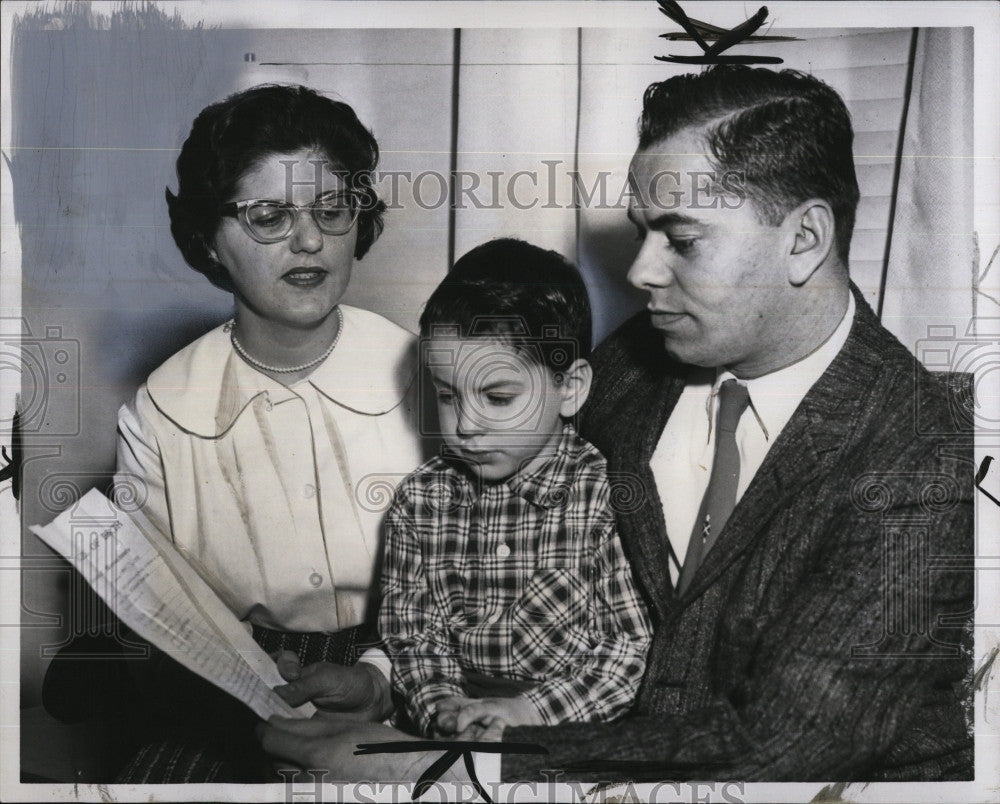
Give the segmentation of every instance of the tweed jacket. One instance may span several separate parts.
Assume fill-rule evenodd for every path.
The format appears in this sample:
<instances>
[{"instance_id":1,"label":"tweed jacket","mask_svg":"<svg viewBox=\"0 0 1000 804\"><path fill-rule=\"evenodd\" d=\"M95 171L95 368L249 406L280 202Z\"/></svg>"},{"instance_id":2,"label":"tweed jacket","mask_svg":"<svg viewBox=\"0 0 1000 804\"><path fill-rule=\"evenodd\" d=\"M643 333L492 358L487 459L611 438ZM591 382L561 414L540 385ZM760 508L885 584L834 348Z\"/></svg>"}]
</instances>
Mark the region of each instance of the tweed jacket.
<instances>
[{"instance_id":1,"label":"tweed jacket","mask_svg":"<svg viewBox=\"0 0 1000 804\"><path fill-rule=\"evenodd\" d=\"M582 422L583 433L607 456L611 481L630 485L617 512L620 535L654 619L654 634L644 679L632 714L614 723L506 729L503 739L539 743L549 755L505 755L502 766L503 780L537 777L540 769L561 769L577 779L802 781L971 779L973 775L970 696L973 581L972 434L956 426L949 393L878 321L855 287L857 310L846 345L804 399L777 439L684 595L678 598L669 578L666 529L649 459L684 385L685 367L670 360L644 312L625 323L594 353L596 383Z\"/></svg>"}]
</instances>

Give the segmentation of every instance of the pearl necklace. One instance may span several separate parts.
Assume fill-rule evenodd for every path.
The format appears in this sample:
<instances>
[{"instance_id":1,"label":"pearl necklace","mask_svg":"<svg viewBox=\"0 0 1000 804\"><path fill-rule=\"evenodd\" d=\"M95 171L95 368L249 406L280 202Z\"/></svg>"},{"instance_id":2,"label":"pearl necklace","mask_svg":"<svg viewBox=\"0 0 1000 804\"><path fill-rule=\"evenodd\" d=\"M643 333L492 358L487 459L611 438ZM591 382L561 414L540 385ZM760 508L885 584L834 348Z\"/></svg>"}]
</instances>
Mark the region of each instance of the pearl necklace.
<instances>
[{"instance_id":1,"label":"pearl necklace","mask_svg":"<svg viewBox=\"0 0 1000 804\"><path fill-rule=\"evenodd\" d=\"M317 358L307 363L298 366L288 367L277 367L266 364L252 357L237 340L234 329L234 321L227 322L226 327L230 333L231 343L240 356L251 365L260 370L275 373L295 373L311 368L323 362L330 356L337 345L343 328L343 315L337 306L338 324L337 333L333 341L325 352Z\"/></svg>"}]
</instances>

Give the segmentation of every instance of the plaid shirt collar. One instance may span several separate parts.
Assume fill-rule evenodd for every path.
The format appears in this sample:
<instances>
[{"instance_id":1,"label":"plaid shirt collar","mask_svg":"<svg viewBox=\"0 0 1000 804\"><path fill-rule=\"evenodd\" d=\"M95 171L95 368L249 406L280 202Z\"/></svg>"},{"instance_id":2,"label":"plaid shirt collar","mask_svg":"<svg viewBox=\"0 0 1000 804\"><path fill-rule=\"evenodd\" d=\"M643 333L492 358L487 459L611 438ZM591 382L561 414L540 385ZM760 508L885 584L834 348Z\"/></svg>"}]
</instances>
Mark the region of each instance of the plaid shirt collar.
<instances>
[{"instance_id":1,"label":"plaid shirt collar","mask_svg":"<svg viewBox=\"0 0 1000 804\"><path fill-rule=\"evenodd\" d=\"M454 470L459 486L458 498L454 502L459 505L469 507L473 505L485 488L491 485L502 486L531 504L543 508L554 508L565 504L567 491L571 484L567 469L576 464L577 446L574 426L568 422L563 424L561 437L553 455L533 471L525 473L519 471L499 484L484 484L468 472L461 470L461 463L449 463L449 468Z\"/></svg>"}]
</instances>

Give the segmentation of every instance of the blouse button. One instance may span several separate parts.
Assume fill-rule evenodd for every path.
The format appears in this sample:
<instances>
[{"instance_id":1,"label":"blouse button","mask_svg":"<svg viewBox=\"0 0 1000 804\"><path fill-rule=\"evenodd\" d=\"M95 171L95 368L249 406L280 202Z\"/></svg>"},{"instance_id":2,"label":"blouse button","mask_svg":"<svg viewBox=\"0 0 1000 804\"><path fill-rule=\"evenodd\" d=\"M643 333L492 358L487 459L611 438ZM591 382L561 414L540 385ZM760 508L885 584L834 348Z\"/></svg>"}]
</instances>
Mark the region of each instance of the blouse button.
<instances>
[{"instance_id":1,"label":"blouse button","mask_svg":"<svg viewBox=\"0 0 1000 804\"><path fill-rule=\"evenodd\" d=\"M310 499L315 495L315 487L311 484L306 484L304 488L304 494L305 498Z\"/></svg>"},{"instance_id":2,"label":"blouse button","mask_svg":"<svg viewBox=\"0 0 1000 804\"><path fill-rule=\"evenodd\" d=\"M497 547L496 552L497 557L504 559L510 556L511 552L510 547L506 544L502 544Z\"/></svg>"},{"instance_id":3,"label":"blouse button","mask_svg":"<svg viewBox=\"0 0 1000 804\"><path fill-rule=\"evenodd\" d=\"M309 580L310 584L314 587L319 587L323 582L323 577L318 573L314 572L309 576Z\"/></svg>"}]
</instances>

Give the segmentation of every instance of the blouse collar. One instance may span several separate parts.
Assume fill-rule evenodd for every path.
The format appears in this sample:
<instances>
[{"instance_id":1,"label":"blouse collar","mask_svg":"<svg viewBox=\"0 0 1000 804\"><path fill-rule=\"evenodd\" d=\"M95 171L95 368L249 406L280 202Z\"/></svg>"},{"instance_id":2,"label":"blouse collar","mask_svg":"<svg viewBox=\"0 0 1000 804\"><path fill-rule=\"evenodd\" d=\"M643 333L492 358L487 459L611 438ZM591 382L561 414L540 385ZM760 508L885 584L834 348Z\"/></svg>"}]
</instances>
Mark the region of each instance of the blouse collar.
<instances>
[{"instance_id":1,"label":"blouse collar","mask_svg":"<svg viewBox=\"0 0 1000 804\"><path fill-rule=\"evenodd\" d=\"M297 390L307 383L337 405L362 415L381 415L398 406L415 380L417 371L416 339L411 333L375 313L341 304L343 323L339 342L330 356L307 377L291 386L286 386L251 367L236 354L224 325L216 328L169 359L151 374L146 387L156 407L182 429L202 437L219 437L230 429L249 404L257 397L264 396L271 405L299 397Z\"/></svg>"}]
</instances>

